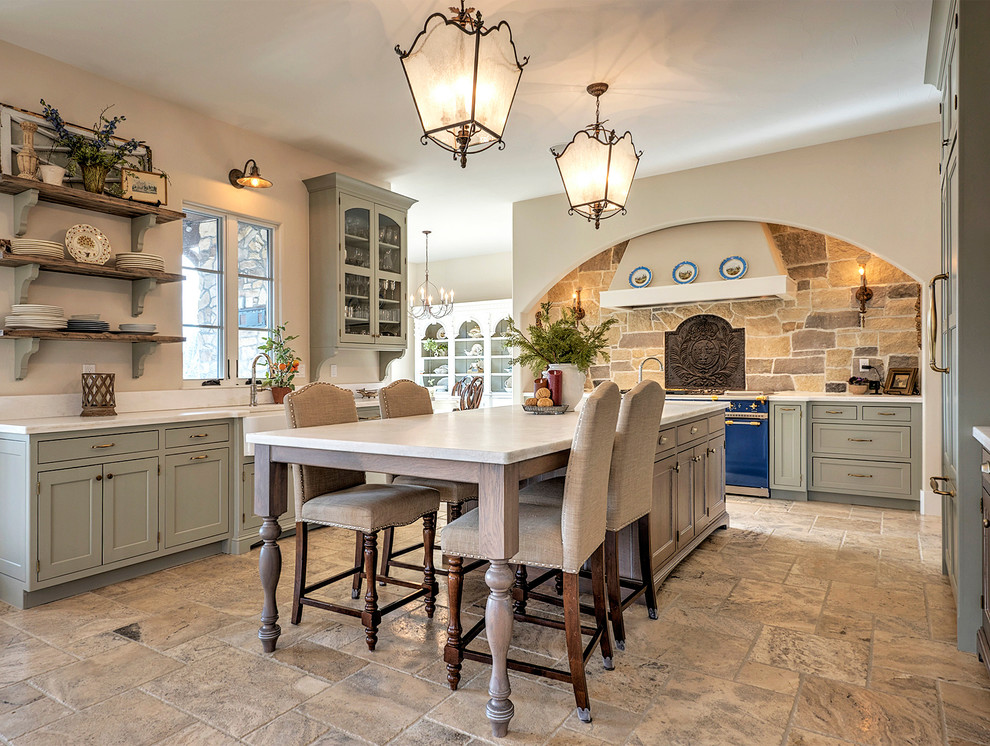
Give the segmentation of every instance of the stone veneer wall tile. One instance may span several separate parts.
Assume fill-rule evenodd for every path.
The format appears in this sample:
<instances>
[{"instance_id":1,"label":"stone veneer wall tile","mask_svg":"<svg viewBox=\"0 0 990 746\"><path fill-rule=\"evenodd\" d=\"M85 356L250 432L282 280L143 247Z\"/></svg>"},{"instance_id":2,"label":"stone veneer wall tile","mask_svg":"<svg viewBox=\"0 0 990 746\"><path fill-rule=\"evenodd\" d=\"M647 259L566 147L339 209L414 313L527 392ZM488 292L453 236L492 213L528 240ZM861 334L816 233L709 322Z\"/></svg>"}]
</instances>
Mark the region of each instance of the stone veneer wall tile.
<instances>
[{"instance_id":1,"label":"stone veneer wall tile","mask_svg":"<svg viewBox=\"0 0 990 746\"><path fill-rule=\"evenodd\" d=\"M798 283L795 301L772 298L666 306L625 310L599 307L599 293L610 285L626 247L625 242L599 253L562 278L543 298L559 306L570 305L573 293L580 288L589 326L611 317L619 322L609 333L611 363L601 361L590 370L589 382L612 378L623 388L636 384L638 366L646 356L663 356L664 332L674 330L683 320L699 313L712 313L728 320L734 327L746 329L747 387L769 391L843 392L859 358L868 358L884 377L889 367L919 367L921 354L920 285L896 267L851 244L829 236L787 226L767 224L791 277ZM858 263L867 261L867 279L874 293L861 327L855 292L859 284ZM662 381L654 371L645 375Z\"/></svg>"}]
</instances>

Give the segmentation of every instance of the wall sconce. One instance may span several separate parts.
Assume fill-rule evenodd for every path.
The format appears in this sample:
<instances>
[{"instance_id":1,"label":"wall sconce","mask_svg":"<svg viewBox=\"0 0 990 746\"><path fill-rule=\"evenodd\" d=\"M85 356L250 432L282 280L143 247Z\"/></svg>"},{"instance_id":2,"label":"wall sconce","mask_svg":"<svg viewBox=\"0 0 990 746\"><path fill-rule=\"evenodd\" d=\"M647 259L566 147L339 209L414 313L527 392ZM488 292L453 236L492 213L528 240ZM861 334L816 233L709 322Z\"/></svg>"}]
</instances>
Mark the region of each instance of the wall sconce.
<instances>
[{"instance_id":1,"label":"wall sconce","mask_svg":"<svg viewBox=\"0 0 990 746\"><path fill-rule=\"evenodd\" d=\"M254 188L268 188L273 186L272 182L261 176L260 171L254 159L249 159L245 164L242 170L233 169L229 172L228 177L231 184L236 188L240 189L245 187ZM251 167L249 171L249 164Z\"/></svg>"},{"instance_id":2,"label":"wall sconce","mask_svg":"<svg viewBox=\"0 0 990 746\"><path fill-rule=\"evenodd\" d=\"M572 304L571 308L576 322L584 319L586 315L586 311L581 304L581 289L579 288L576 292L572 294Z\"/></svg>"},{"instance_id":3,"label":"wall sconce","mask_svg":"<svg viewBox=\"0 0 990 746\"><path fill-rule=\"evenodd\" d=\"M866 269L865 264L860 264L858 270L860 275L861 283L855 294L855 298L860 304L860 326L863 326L863 317L866 312L866 305L873 297L874 291L867 286Z\"/></svg>"}]
</instances>

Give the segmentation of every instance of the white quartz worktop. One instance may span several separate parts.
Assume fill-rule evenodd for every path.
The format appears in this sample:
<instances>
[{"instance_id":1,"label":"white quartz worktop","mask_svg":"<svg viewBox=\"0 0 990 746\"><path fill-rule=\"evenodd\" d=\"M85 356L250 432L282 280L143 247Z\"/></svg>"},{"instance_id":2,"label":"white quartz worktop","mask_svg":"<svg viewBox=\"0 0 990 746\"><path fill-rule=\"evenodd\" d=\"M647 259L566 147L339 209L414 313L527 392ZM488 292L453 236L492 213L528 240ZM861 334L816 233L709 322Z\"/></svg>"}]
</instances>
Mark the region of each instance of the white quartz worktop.
<instances>
[{"instance_id":1,"label":"white quartz worktop","mask_svg":"<svg viewBox=\"0 0 990 746\"><path fill-rule=\"evenodd\" d=\"M216 419L243 418L280 412L284 411L283 405L269 403L253 407L247 406L208 407L128 412L119 412L116 416L98 417L65 416L61 417L10 419L0 422L0 434L10 434L25 435L96 430L111 428L193 422ZM378 410L378 401L356 402L359 408L372 407Z\"/></svg>"},{"instance_id":2,"label":"white quartz worktop","mask_svg":"<svg viewBox=\"0 0 990 746\"><path fill-rule=\"evenodd\" d=\"M514 407L501 407L318 427L260 432L247 435L248 443L394 456L422 456L427 450L432 458L485 463L512 463L569 448L579 416L574 411L559 415L535 415ZM673 402L665 405L660 427L723 412L724 404Z\"/></svg>"},{"instance_id":3,"label":"white quartz worktop","mask_svg":"<svg viewBox=\"0 0 990 746\"><path fill-rule=\"evenodd\" d=\"M990 426L977 426L973 428L973 435L976 439L985 449L990 450Z\"/></svg>"}]
</instances>

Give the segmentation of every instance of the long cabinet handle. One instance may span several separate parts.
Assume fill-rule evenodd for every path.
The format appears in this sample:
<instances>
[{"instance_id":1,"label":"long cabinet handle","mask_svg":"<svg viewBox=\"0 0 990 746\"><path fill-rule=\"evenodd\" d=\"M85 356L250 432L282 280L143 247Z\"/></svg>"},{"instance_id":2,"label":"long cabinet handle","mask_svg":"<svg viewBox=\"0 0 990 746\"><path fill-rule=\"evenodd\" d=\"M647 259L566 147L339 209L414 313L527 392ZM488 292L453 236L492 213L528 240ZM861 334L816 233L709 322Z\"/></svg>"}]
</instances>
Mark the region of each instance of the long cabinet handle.
<instances>
[{"instance_id":1,"label":"long cabinet handle","mask_svg":"<svg viewBox=\"0 0 990 746\"><path fill-rule=\"evenodd\" d=\"M725 423L727 425L742 425L759 426L763 423L760 421L744 421L726 420Z\"/></svg>"},{"instance_id":2,"label":"long cabinet handle","mask_svg":"<svg viewBox=\"0 0 990 746\"><path fill-rule=\"evenodd\" d=\"M930 309L928 321L928 328L930 351L930 357L929 364L932 371L940 373L949 373L948 365L941 367L937 364L936 357L936 350L938 338L938 316L935 285L938 280L947 281L949 276L945 273L941 273L933 277L929 284L930 292Z\"/></svg>"},{"instance_id":3,"label":"long cabinet handle","mask_svg":"<svg viewBox=\"0 0 990 746\"><path fill-rule=\"evenodd\" d=\"M97 449L110 448L115 446L115 442L110 442L112 443L94 445L93 444L92 449Z\"/></svg>"},{"instance_id":4,"label":"long cabinet handle","mask_svg":"<svg viewBox=\"0 0 990 746\"><path fill-rule=\"evenodd\" d=\"M794 411L797 409L794 407L782 407L781 406L780 411Z\"/></svg>"},{"instance_id":5,"label":"long cabinet handle","mask_svg":"<svg viewBox=\"0 0 990 746\"><path fill-rule=\"evenodd\" d=\"M873 439L853 438L848 438L846 439L850 442L873 442Z\"/></svg>"},{"instance_id":6,"label":"long cabinet handle","mask_svg":"<svg viewBox=\"0 0 990 746\"><path fill-rule=\"evenodd\" d=\"M197 434L193 434L189 436L190 439L203 438L207 437L210 435L207 433L201 433Z\"/></svg>"},{"instance_id":7,"label":"long cabinet handle","mask_svg":"<svg viewBox=\"0 0 990 746\"><path fill-rule=\"evenodd\" d=\"M879 412L878 415L883 416L894 416L897 414L894 412Z\"/></svg>"},{"instance_id":8,"label":"long cabinet handle","mask_svg":"<svg viewBox=\"0 0 990 746\"><path fill-rule=\"evenodd\" d=\"M956 494L954 490L940 490L938 487L940 482L948 480L948 477L940 476L932 476L930 479L930 487L935 494L946 496L955 497Z\"/></svg>"},{"instance_id":9,"label":"long cabinet handle","mask_svg":"<svg viewBox=\"0 0 990 746\"><path fill-rule=\"evenodd\" d=\"M843 410L826 410L826 414L843 414Z\"/></svg>"},{"instance_id":10,"label":"long cabinet handle","mask_svg":"<svg viewBox=\"0 0 990 746\"><path fill-rule=\"evenodd\" d=\"M190 460L197 460L206 459L209 457L208 454L205 454L201 455L190 457Z\"/></svg>"},{"instance_id":11,"label":"long cabinet handle","mask_svg":"<svg viewBox=\"0 0 990 746\"><path fill-rule=\"evenodd\" d=\"M872 478L873 474L863 474L853 473L849 473L846 475L850 477L861 478Z\"/></svg>"}]
</instances>

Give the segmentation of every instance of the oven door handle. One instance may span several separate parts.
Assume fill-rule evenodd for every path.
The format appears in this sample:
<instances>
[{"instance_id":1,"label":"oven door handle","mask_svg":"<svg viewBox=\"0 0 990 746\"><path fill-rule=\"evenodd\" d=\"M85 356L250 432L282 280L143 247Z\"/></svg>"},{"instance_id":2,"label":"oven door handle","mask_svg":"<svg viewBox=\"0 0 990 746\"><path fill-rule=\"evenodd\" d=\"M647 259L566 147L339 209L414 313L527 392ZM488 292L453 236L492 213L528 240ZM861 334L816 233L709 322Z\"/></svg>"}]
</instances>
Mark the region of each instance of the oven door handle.
<instances>
[{"instance_id":1,"label":"oven door handle","mask_svg":"<svg viewBox=\"0 0 990 746\"><path fill-rule=\"evenodd\" d=\"M743 425L758 426L762 425L764 421L760 420L744 420L746 421L728 420L724 420L726 425Z\"/></svg>"}]
</instances>

